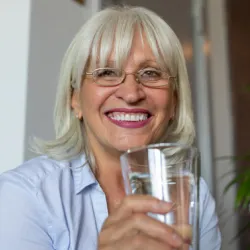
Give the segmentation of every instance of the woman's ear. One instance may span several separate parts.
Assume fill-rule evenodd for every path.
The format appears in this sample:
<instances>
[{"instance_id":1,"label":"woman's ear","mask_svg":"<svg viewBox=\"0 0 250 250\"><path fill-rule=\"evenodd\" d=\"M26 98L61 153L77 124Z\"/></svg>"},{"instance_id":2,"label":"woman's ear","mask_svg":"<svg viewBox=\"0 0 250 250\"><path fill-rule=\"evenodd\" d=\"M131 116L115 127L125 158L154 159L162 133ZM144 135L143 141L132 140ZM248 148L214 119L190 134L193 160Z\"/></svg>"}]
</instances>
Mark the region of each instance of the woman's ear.
<instances>
[{"instance_id":1,"label":"woman's ear","mask_svg":"<svg viewBox=\"0 0 250 250\"><path fill-rule=\"evenodd\" d=\"M74 111L75 115L78 119L82 119L83 116L81 107L80 96L80 91L75 89L73 89L73 92L71 98L71 107Z\"/></svg>"}]
</instances>

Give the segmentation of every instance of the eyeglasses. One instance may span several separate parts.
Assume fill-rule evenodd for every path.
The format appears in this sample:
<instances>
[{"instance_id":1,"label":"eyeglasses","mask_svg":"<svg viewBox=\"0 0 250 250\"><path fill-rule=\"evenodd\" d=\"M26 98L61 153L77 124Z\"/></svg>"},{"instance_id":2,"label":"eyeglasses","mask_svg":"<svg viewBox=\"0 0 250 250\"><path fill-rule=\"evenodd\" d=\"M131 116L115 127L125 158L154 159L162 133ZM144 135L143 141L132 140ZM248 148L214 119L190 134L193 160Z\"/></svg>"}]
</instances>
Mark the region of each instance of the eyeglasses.
<instances>
[{"instance_id":1,"label":"eyeglasses","mask_svg":"<svg viewBox=\"0 0 250 250\"><path fill-rule=\"evenodd\" d=\"M169 85L169 81L171 78L175 79L177 78L173 76L169 76L169 74L160 70L153 68L146 68L142 69L135 73L126 73L125 71L115 68L99 68L92 71L94 72L88 72L84 74L89 75L91 75L95 83L101 86L116 86L124 82L125 79L127 75L134 75L136 79L137 82L140 83L145 86L153 88L168 86Z\"/></svg>"}]
</instances>

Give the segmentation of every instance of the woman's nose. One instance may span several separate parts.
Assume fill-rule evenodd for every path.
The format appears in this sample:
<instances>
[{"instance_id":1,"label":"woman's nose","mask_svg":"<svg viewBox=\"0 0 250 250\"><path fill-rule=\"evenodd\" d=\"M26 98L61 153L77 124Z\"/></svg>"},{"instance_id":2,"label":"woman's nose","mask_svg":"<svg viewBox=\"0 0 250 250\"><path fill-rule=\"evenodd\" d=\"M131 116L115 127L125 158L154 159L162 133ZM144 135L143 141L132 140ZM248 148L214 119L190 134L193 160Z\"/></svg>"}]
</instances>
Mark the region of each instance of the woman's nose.
<instances>
[{"instance_id":1,"label":"woman's nose","mask_svg":"<svg viewBox=\"0 0 250 250\"><path fill-rule=\"evenodd\" d=\"M127 74L125 77L124 81L120 84L115 94L117 98L122 99L127 103L130 104L134 104L139 102L145 99L146 98L146 94L145 93L144 88L137 80L135 75L131 74Z\"/></svg>"}]
</instances>

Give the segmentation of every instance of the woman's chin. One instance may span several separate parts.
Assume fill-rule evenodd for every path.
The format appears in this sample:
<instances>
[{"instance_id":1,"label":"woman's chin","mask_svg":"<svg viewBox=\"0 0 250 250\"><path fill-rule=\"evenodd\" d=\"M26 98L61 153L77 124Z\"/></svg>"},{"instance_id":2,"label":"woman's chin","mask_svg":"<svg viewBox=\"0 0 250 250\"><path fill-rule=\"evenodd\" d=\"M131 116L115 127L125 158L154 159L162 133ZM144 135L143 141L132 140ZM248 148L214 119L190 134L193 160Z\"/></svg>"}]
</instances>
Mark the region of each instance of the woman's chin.
<instances>
[{"instance_id":1,"label":"woman's chin","mask_svg":"<svg viewBox=\"0 0 250 250\"><path fill-rule=\"evenodd\" d=\"M116 150L117 148L119 152L126 152L127 150L143 146L148 144L150 144L145 141L141 142L137 141L138 142L133 142L122 144L117 145L116 148Z\"/></svg>"},{"instance_id":2,"label":"woman's chin","mask_svg":"<svg viewBox=\"0 0 250 250\"><path fill-rule=\"evenodd\" d=\"M117 151L120 153L126 152L129 149L136 148L150 144L155 143L160 140L157 140L158 136L152 136L152 134L149 133L145 134L129 134L117 136L115 136L109 140L109 147L113 148L111 149Z\"/></svg>"}]
</instances>

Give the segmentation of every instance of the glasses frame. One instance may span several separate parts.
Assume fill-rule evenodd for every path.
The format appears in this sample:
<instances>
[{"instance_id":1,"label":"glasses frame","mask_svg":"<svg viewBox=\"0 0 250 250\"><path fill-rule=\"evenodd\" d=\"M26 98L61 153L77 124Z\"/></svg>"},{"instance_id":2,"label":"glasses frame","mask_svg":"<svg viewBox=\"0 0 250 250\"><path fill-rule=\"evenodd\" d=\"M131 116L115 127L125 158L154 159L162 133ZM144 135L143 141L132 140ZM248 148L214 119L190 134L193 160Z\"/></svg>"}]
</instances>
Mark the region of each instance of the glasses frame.
<instances>
[{"instance_id":1,"label":"glasses frame","mask_svg":"<svg viewBox=\"0 0 250 250\"><path fill-rule=\"evenodd\" d=\"M82 75L91 76L93 80L97 85L107 87L112 87L117 86L123 83L126 78L127 75L134 75L136 79L135 79L138 83L143 85L144 86L152 88L158 88L165 87L169 85L169 80L171 79L175 79L176 81L177 77L175 76L171 76L166 72L159 70L158 71L166 75L166 77L163 77L159 80L166 80L166 83L160 84L156 86L149 84L146 83L139 80L140 77L138 77L141 71L145 70L143 69L142 69L134 73L128 73L123 70L120 70L123 74L119 82L115 84L100 84L100 83L96 81L94 73L98 70L109 69L113 69L118 70L120 69L114 68L106 67L102 68L98 68L94 70L91 72L87 72L84 74Z\"/></svg>"}]
</instances>

